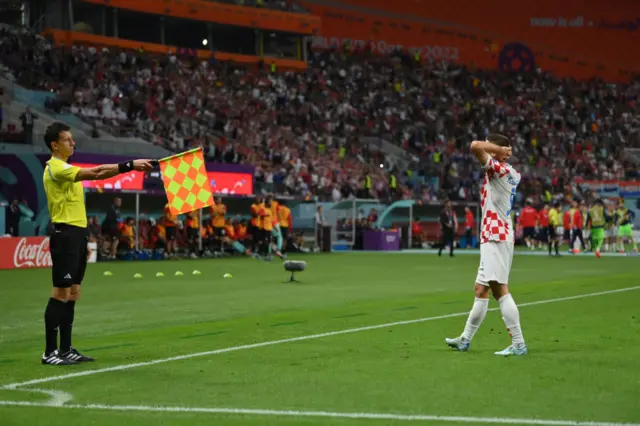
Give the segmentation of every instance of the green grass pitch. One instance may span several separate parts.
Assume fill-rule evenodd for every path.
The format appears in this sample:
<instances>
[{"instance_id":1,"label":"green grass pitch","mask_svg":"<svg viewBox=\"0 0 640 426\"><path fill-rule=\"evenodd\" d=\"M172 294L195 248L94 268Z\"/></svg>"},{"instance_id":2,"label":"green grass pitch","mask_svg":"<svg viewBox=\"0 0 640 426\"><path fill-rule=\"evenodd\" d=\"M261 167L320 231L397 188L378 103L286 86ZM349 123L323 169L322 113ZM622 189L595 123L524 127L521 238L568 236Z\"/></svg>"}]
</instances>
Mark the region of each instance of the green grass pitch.
<instances>
[{"instance_id":1,"label":"green grass pitch","mask_svg":"<svg viewBox=\"0 0 640 426\"><path fill-rule=\"evenodd\" d=\"M510 287L520 308L522 326L529 350L527 357L501 358L492 354L510 343L498 309L489 312L468 353L451 352L442 339L460 334L473 300L472 290L479 256L462 254L454 258L423 254L352 253L304 256L309 268L298 276L302 283L287 283L288 276L278 260L270 263L241 258L152 262L102 263L89 266L76 312L74 346L97 359L96 363L66 367L42 366L39 359L43 350L43 312L51 288L49 270L0 271L0 424L4 426L45 424L54 425L362 425L498 423L576 425L580 422L640 424L640 265L638 258L570 256L558 257L515 255ZM31 382L13 389L6 386ZM406 322L377 328L370 326Z\"/></svg>"}]
</instances>

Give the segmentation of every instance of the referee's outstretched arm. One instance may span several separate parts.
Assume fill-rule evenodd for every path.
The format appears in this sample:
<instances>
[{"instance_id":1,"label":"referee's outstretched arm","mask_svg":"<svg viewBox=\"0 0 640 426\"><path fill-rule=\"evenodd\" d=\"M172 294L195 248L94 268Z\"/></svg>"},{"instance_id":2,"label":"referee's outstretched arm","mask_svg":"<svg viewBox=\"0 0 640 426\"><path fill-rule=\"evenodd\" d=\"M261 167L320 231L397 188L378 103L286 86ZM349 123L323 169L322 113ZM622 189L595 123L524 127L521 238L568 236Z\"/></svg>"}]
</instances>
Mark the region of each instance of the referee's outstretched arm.
<instances>
[{"instance_id":1,"label":"referee's outstretched arm","mask_svg":"<svg viewBox=\"0 0 640 426\"><path fill-rule=\"evenodd\" d=\"M83 280L86 268L88 255L88 243L87 220L83 186L81 181L106 179L130 171L147 171L153 168L154 160L136 160L115 164L107 164L89 168L80 168L69 164L68 160L74 153L75 143L69 126L61 122L55 122L47 127L44 137L45 143L52 153L52 157L47 161L43 177L43 181L53 228L50 243L53 289L45 311L45 327L46 347L41 363L51 365L67 365L94 360L90 357L83 355L71 346L72 327L74 319L75 305L80 295L80 286ZM58 329L60 333L60 345L58 348Z\"/></svg>"}]
</instances>

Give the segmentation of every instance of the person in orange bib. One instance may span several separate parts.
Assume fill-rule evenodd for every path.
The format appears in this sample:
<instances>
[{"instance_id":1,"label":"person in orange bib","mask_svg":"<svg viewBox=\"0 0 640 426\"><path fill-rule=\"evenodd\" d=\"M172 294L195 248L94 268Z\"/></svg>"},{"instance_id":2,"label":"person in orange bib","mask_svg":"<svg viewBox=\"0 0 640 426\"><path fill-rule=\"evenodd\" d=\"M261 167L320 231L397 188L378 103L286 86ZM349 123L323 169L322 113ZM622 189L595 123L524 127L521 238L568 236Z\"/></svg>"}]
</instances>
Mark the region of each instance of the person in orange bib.
<instances>
[{"instance_id":1,"label":"person in orange bib","mask_svg":"<svg viewBox=\"0 0 640 426\"><path fill-rule=\"evenodd\" d=\"M212 222L214 230L214 237L219 243L219 247L216 248L222 253L223 249L225 222L225 216L227 212L227 207L223 204L220 196L216 196L214 199L214 205L212 205L210 209Z\"/></svg>"},{"instance_id":2,"label":"person in orange bib","mask_svg":"<svg viewBox=\"0 0 640 426\"><path fill-rule=\"evenodd\" d=\"M261 204L260 215L262 219L263 236L263 240L261 248L261 254L265 255L265 260L270 260L273 247L272 246L272 240L274 219L272 205L272 196L267 196L265 203ZM283 256L279 249L275 246L275 253L278 257L283 258Z\"/></svg>"},{"instance_id":3,"label":"person in orange bib","mask_svg":"<svg viewBox=\"0 0 640 426\"><path fill-rule=\"evenodd\" d=\"M235 229L231 221L227 219L225 227L225 233L224 238L227 243L231 245L231 247L239 253L249 256L253 253L242 244L238 241L238 237Z\"/></svg>"},{"instance_id":4,"label":"person in orange bib","mask_svg":"<svg viewBox=\"0 0 640 426\"><path fill-rule=\"evenodd\" d=\"M241 242L245 240L247 236L247 227L245 223L246 222L239 222L235 224L235 231L237 240Z\"/></svg>"},{"instance_id":5,"label":"person in orange bib","mask_svg":"<svg viewBox=\"0 0 640 426\"><path fill-rule=\"evenodd\" d=\"M270 206L272 212L273 226L271 234L273 238L275 238L278 251L282 251L283 242L283 238L279 221L278 211L280 206L279 202L275 198L273 194L269 194L268 196L271 200L271 208Z\"/></svg>"},{"instance_id":6,"label":"person in orange bib","mask_svg":"<svg viewBox=\"0 0 640 426\"><path fill-rule=\"evenodd\" d=\"M187 224L187 234L189 246L190 256L192 258L197 258L198 256L199 246L198 248L200 229L200 210L196 210L188 213Z\"/></svg>"},{"instance_id":7,"label":"person in orange bib","mask_svg":"<svg viewBox=\"0 0 640 426\"><path fill-rule=\"evenodd\" d=\"M255 254L262 242L262 235L260 211L262 202L262 198L257 195L254 201L250 208L251 219L250 224L249 233L252 239L252 250Z\"/></svg>"},{"instance_id":8,"label":"person in orange bib","mask_svg":"<svg viewBox=\"0 0 640 426\"><path fill-rule=\"evenodd\" d=\"M293 226L291 214L291 210L282 202L279 206L277 214L280 229L281 239L285 244L281 244L281 250L283 253L287 250L289 235L292 234Z\"/></svg>"}]
</instances>

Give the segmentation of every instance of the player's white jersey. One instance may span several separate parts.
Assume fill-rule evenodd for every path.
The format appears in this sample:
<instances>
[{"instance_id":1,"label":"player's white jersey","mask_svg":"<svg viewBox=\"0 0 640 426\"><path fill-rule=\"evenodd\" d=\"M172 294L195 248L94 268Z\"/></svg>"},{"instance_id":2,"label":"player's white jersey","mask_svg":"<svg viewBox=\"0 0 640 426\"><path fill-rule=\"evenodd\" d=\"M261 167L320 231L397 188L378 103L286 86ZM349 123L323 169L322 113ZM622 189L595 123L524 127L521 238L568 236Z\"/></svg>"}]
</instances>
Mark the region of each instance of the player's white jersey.
<instances>
[{"instance_id":1,"label":"player's white jersey","mask_svg":"<svg viewBox=\"0 0 640 426\"><path fill-rule=\"evenodd\" d=\"M501 163L490 157L488 161L483 167L485 171L484 181L482 186L481 193L482 222L480 240L481 243L494 242L507 242L514 243L515 239L515 235L511 218L511 210L517 187L520 182L521 178L520 174L510 165L505 163Z\"/></svg>"}]
</instances>

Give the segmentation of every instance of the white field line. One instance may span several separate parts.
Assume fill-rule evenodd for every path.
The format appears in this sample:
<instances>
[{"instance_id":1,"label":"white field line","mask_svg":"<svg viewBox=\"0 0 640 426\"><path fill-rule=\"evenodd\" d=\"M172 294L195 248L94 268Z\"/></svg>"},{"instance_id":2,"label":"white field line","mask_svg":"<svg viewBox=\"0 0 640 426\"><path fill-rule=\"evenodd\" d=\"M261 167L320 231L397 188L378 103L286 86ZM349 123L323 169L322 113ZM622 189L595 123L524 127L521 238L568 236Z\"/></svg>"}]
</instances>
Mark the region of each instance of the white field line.
<instances>
[{"instance_id":1,"label":"white field line","mask_svg":"<svg viewBox=\"0 0 640 426\"><path fill-rule=\"evenodd\" d=\"M295 342L347 334L392 327L396 326L419 323L468 315L468 311L456 313L381 324L296 337L237 346L158 359L149 361L119 365L103 368L83 371L8 384L0 388L9 389L51 382L115 371L120 371L170 362L225 353ZM638 290L640 286L625 288L551 299L519 304L520 307L531 306L586 298ZM500 308L492 308L488 311L496 311Z\"/></svg>"},{"instance_id":2,"label":"white field line","mask_svg":"<svg viewBox=\"0 0 640 426\"><path fill-rule=\"evenodd\" d=\"M54 407L57 406L62 406L67 402L73 399L73 395L69 393L63 391L48 389L24 388L18 388L13 390L24 392L36 393L40 393L45 394L50 396L50 399L46 402L41 404Z\"/></svg>"},{"instance_id":3,"label":"white field line","mask_svg":"<svg viewBox=\"0 0 640 426\"><path fill-rule=\"evenodd\" d=\"M640 426L640 424L634 423L599 422L585 421L508 418L488 417L444 416L412 414L374 413L311 411L276 410L230 408L208 408L164 406L141 406L89 404L85 405L63 405L55 408L100 410L107 411L165 412L174 413L230 414L252 415L261 416L333 418L377 420L451 422L493 424L538 425L559 426ZM53 407L49 404L21 401L0 401L0 406L47 407Z\"/></svg>"}]
</instances>

